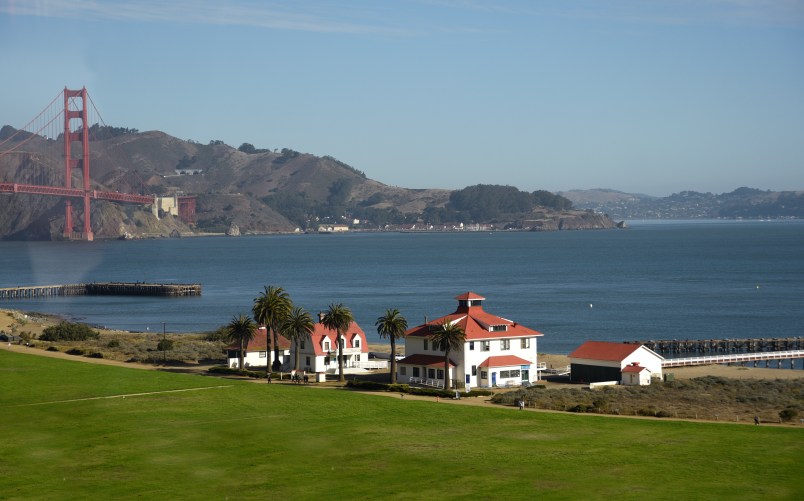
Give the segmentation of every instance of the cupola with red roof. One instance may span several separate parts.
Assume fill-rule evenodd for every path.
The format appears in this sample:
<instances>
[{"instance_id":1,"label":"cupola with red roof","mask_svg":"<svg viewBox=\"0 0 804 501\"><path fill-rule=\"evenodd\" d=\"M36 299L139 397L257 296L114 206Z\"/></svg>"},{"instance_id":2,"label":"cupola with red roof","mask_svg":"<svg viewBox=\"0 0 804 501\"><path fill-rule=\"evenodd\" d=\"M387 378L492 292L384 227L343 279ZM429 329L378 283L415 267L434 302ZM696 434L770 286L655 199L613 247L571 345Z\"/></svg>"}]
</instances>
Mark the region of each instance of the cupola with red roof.
<instances>
[{"instance_id":1,"label":"cupola with red roof","mask_svg":"<svg viewBox=\"0 0 804 501\"><path fill-rule=\"evenodd\" d=\"M468 312L472 308L477 308L482 310L482 302L485 298L471 291L457 296L455 298L458 302L458 308L455 313L464 312Z\"/></svg>"}]
</instances>

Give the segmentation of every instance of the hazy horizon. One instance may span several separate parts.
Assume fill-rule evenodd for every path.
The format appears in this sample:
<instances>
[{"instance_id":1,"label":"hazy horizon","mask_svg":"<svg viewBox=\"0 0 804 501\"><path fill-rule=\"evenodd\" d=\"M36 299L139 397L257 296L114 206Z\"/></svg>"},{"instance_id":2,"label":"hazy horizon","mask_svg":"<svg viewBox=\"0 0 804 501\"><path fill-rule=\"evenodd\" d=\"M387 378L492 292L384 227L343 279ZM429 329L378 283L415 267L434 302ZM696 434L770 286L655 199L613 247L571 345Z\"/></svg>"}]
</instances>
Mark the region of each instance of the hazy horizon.
<instances>
[{"instance_id":1,"label":"hazy horizon","mask_svg":"<svg viewBox=\"0 0 804 501\"><path fill-rule=\"evenodd\" d=\"M602 188L661 197L687 190L724 194L742 186L773 191L804 190L804 4L801 0L702 0L698 2L615 0L569 0L561 2L514 0L347 0L334 4L317 0L260 2L237 0L227 2L43 0L35 2L0 1L0 62L6 71L0 122L21 128L64 88L87 88L107 125L159 131L205 144L216 139L235 147L248 142L259 148L285 148L340 159L382 183L409 188L459 189L473 184L504 184L524 190L570 191Z\"/></svg>"}]
</instances>

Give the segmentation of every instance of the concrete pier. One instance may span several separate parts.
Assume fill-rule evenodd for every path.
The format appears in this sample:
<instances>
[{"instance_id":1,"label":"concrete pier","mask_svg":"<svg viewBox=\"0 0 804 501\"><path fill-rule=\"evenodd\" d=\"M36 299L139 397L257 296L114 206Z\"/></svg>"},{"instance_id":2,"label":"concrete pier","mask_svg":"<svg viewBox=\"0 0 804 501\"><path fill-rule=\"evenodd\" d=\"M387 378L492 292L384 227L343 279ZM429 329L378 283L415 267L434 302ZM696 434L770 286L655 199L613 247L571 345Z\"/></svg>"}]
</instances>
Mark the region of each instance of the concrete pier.
<instances>
[{"instance_id":1,"label":"concrete pier","mask_svg":"<svg viewBox=\"0 0 804 501\"><path fill-rule=\"evenodd\" d=\"M37 298L55 296L88 295L117 295L140 296L166 296L170 297L187 296L200 296L202 292L201 284L167 284L110 282L102 283L89 283L35 286L24 286L9 288L0 288L0 299L18 299Z\"/></svg>"}]
</instances>

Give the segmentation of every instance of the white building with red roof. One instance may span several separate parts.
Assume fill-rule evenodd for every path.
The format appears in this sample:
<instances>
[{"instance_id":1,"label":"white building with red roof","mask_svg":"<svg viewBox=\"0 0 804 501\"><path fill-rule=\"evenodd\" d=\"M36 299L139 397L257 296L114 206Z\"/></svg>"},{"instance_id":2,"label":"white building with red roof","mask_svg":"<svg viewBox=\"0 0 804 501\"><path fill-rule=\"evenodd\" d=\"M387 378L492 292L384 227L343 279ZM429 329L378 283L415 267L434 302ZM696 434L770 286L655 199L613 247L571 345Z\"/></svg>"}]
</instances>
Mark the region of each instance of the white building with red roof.
<instances>
[{"instance_id":1,"label":"white building with red roof","mask_svg":"<svg viewBox=\"0 0 804 501\"><path fill-rule=\"evenodd\" d=\"M571 381L588 383L610 381L617 381L626 384L649 384L653 377L661 378L663 357L642 345L631 343L620 343L597 341L587 341L570 353Z\"/></svg>"},{"instance_id":2,"label":"white building with red roof","mask_svg":"<svg viewBox=\"0 0 804 501\"><path fill-rule=\"evenodd\" d=\"M245 346L244 369L259 368L264 368L273 364L275 353L273 343L273 335L271 340L270 353L267 338L267 329L263 326L256 328L254 338ZM280 355L279 360L283 365L283 369L287 366L290 360L290 352L291 342L284 337L278 336L278 342ZM226 348L227 356L227 366L233 368L237 368L239 361L239 354L240 348L238 343L233 343Z\"/></svg>"},{"instance_id":3,"label":"white building with red roof","mask_svg":"<svg viewBox=\"0 0 804 501\"><path fill-rule=\"evenodd\" d=\"M539 371L545 368L537 362L537 339L544 334L510 320L483 311L482 303L485 298L471 291L455 297L458 302L457 311L407 330L405 344L405 357L397 362L398 382L444 387L445 376L451 378L453 387L477 387L516 386L530 383L539 379ZM444 374L444 351L433 345L431 330L446 322L460 326L467 335L462 350L450 351L449 374Z\"/></svg>"},{"instance_id":4,"label":"white building with red roof","mask_svg":"<svg viewBox=\"0 0 804 501\"><path fill-rule=\"evenodd\" d=\"M329 329L319 322L314 325L314 331L299 343L300 367L299 369L308 373L338 373L338 355L337 332ZM343 346L344 365L345 371L364 367L369 357L369 349L366 335L357 322L352 322L347 330L339 339ZM295 352L291 358L291 364L293 359ZM293 350L297 349L294 345Z\"/></svg>"}]
</instances>

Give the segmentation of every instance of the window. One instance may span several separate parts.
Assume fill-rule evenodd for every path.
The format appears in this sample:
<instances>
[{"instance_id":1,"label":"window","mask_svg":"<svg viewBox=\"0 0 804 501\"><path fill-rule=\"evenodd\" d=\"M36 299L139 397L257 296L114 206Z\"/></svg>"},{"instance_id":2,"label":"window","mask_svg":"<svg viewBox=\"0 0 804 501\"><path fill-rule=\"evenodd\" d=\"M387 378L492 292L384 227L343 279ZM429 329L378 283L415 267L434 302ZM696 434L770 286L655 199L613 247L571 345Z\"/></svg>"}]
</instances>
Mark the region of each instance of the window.
<instances>
[{"instance_id":1,"label":"window","mask_svg":"<svg viewBox=\"0 0 804 501\"><path fill-rule=\"evenodd\" d=\"M472 341L470 341L469 346L469 350L472 351L474 350L474 342Z\"/></svg>"},{"instance_id":2,"label":"window","mask_svg":"<svg viewBox=\"0 0 804 501\"><path fill-rule=\"evenodd\" d=\"M488 379L488 375L487 371L481 371L481 376L480 376L482 380L484 380Z\"/></svg>"},{"instance_id":3,"label":"window","mask_svg":"<svg viewBox=\"0 0 804 501\"><path fill-rule=\"evenodd\" d=\"M305 349L305 341L302 340L300 343L300 347L302 350Z\"/></svg>"},{"instance_id":4,"label":"window","mask_svg":"<svg viewBox=\"0 0 804 501\"><path fill-rule=\"evenodd\" d=\"M400 375L406 375L406 366L400 366Z\"/></svg>"},{"instance_id":5,"label":"window","mask_svg":"<svg viewBox=\"0 0 804 501\"><path fill-rule=\"evenodd\" d=\"M428 341L429 340L425 339L423 341L423 350L427 351L428 349Z\"/></svg>"},{"instance_id":6,"label":"window","mask_svg":"<svg viewBox=\"0 0 804 501\"><path fill-rule=\"evenodd\" d=\"M264 351L260 351L259 354L259 358L266 358L267 354L268 353Z\"/></svg>"},{"instance_id":7,"label":"window","mask_svg":"<svg viewBox=\"0 0 804 501\"><path fill-rule=\"evenodd\" d=\"M519 378L520 376L520 370L510 370L508 371L501 371L500 373L500 377L501 379L512 378Z\"/></svg>"},{"instance_id":8,"label":"window","mask_svg":"<svg viewBox=\"0 0 804 501\"><path fill-rule=\"evenodd\" d=\"M510 340L508 339L504 339L500 341L500 349L503 350L509 350L510 348Z\"/></svg>"},{"instance_id":9,"label":"window","mask_svg":"<svg viewBox=\"0 0 804 501\"><path fill-rule=\"evenodd\" d=\"M360 338L358 337L356 337L353 342L353 347L358 348L360 347Z\"/></svg>"},{"instance_id":10,"label":"window","mask_svg":"<svg viewBox=\"0 0 804 501\"><path fill-rule=\"evenodd\" d=\"M435 369L430 368L428 369L427 370L428 378L433 379L435 378Z\"/></svg>"},{"instance_id":11,"label":"window","mask_svg":"<svg viewBox=\"0 0 804 501\"><path fill-rule=\"evenodd\" d=\"M355 357L355 361L358 361L359 363L360 359L360 354L356 354Z\"/></svg>"},{"instance_id":12,"label":"window","mask_svg":"<svg viewBox=\"0 0 804 501\"><path fill-rule=\"evenodd\" d=\"M488 341L481 341L481 351L489 351L490 349L490 342Z\"/></svg>"},{"instance_id":13,"label":"window","mask_svg":"<svg viewBox=\"0 0 804 501\"><path fill-rule=\"evenodd\" d=\"M330 357L328 356L324 358L324 363L325 365L329 365L330 363Z\"/></svg>"},{"instance_id":14,"label":"window","mask_svg":"<svg viewBox=\"0 0 804 501\"><path fill-rule=\"evenodd\" d=\"M530 338L524 338L522 339L521 340L521 348L524 349L529 349L530 347Z\"/></svg>"},{"instance_id":15,"label":"window","mask_svg":"<svg viewBox=\"0 0 804 501\"><path fill-rule=\"evenodd\" d=\"M309 356L307 356L306 359L306 365L309 366L311 362Z\"/></svg>"},{"instance_id":16,"label":"window","mask_svg":"<svg viewBox=\"0 0 804 501\"><path fill-rule=\"evenodd\" d=\"M476 365L472 365L471 368L471 374L472 376L476 376L477 374L477 367Z\"/></svg>"},{"instance_id":17,"label":"window","mask_svg":"<svg viewBox=\"0 0 804 501\"><path fill-rule=\"evenodd\" d=\"M324 350L326 351L330 351L330 343L329 341L325 341L323 347Z\"/></svg>"},{"instance_id":18,"label":"window","mask_svg":"<svg viewBox=\"0 0 804 501\"><path fill-rule=\"evenodd\" d=\"M490 331L494 332L507 331L507 325L493 325L492 327L491 325Z\"/></svg>"},{"instance_id":19,"label":"window","mask_svg":"<svg viewBox=\"0 0 804 501\"><path fill-rule=\"evenodd\" d=\"M439 379L444 379L444 373L443 369L438 369L436 378Z\"/></svg>"},{"instance_id":20,"label":"window","mask_svg":"<svg viewBox=\"0 0 804 501\"><path fill-rule=\"evenodd\" d=\"M413 367L412 370L413 377L419 377L420 375L420 371L419 367ZM403 368L404 370L404 367Z\"/></svg>"}]
</instances>

